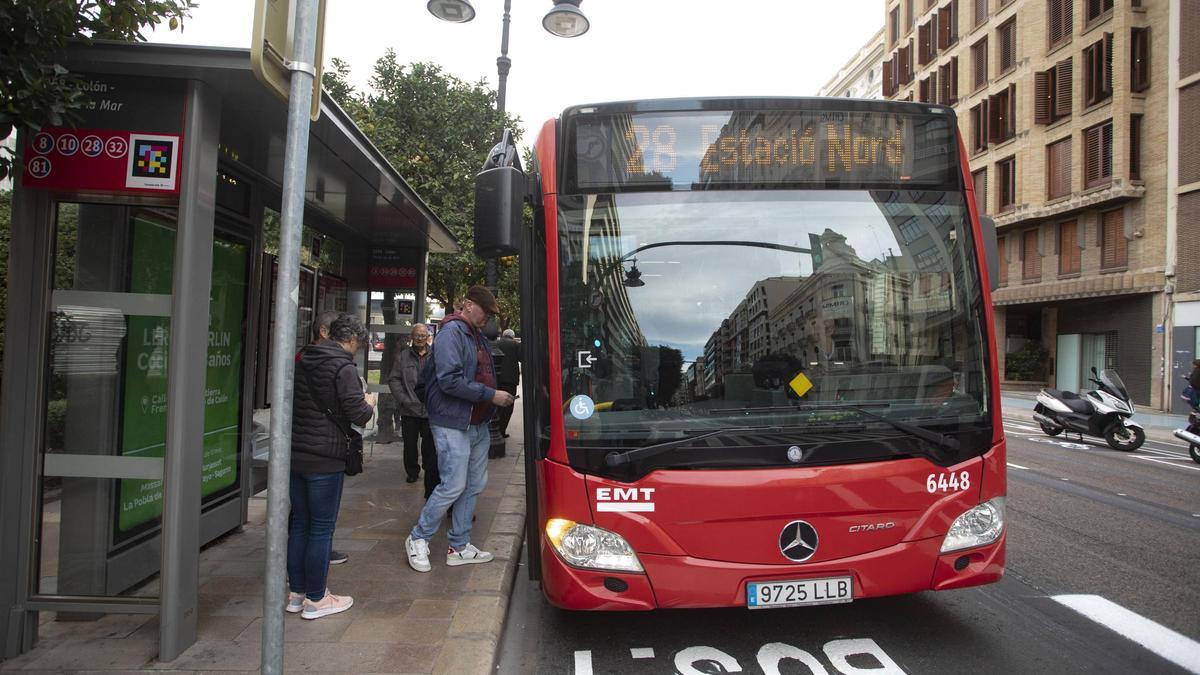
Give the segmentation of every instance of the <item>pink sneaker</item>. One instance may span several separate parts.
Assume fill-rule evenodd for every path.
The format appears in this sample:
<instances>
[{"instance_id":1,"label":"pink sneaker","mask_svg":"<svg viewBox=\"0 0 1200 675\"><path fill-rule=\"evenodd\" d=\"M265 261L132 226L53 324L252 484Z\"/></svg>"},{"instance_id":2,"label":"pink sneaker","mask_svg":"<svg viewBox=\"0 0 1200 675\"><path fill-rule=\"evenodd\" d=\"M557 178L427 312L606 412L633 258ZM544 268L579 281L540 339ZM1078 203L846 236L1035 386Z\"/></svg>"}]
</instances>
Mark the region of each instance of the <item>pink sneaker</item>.
<instances>
[{"instance_id":1,"label":"pink sneaker","mask_svg":"<svg viewBox=\"0 0 1200 675\"><path fill-rule=\"evenodd\" d=\"M289 592L287 605L285 609L289 613L301 613L305 599L305 595L302 593Z\"/></svg>"},{"instance_id":2,"label":"pink sneaker","mask_svg":"<svg viewBox=\"0 0 1200 675\"><path fill-rule=\"evenodd\" d=\"M302 619L315 619L345 611L351 608L353 604L353 598L349 596L337 596L326 590L325 596L315 604L311 600L305 599L301 615Z\"/></svg>"}]
</instances>

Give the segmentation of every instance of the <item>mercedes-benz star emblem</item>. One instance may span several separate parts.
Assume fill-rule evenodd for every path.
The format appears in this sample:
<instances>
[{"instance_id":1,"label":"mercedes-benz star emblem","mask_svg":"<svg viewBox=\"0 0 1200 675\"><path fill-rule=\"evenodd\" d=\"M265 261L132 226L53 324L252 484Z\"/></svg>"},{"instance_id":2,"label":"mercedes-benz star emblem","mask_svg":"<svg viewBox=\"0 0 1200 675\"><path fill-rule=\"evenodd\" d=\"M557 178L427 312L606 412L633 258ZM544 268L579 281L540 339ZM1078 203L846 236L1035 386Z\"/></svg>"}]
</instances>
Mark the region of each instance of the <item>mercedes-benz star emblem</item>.
<instances>
[{"instance_id":1,"label":"mercedes-benz star emblem","mask_svg":"<svg viewBox=\"0 0 1200 675\"><path fill-rule=\"evenodd\" d=\"M782 529L779 539L779 546L782 553L786 558L795 561L804 561L814 555L818 545L818 536L815 528L805 521L798 520L791 522Z\"/></svg>"},{"instance_id":2,"label":"mercedes-benz star emblem","mask_svg":"<svg viewBox=\"0 0 1200 675\"><path fill-rule=\"evenodd\" d=\"M787 449L787 456L788 460L794 463L799 463L803 458L803 450L798 446L793 445Z\"/></svg>"}]
</instances>

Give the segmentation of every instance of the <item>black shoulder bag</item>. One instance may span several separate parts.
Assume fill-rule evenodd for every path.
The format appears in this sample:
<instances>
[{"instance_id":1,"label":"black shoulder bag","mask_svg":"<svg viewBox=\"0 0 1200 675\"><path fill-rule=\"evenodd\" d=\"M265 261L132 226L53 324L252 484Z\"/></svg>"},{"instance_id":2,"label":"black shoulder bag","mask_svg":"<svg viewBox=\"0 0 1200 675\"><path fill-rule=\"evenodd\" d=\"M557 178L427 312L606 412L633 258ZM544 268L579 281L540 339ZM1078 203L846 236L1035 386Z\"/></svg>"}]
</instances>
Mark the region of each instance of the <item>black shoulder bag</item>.
<instances>
[{"instance_id":1,"label":"black shoulder bag","mask_svg":"<svg viewBox=\"0 0 1200 675\"><path fill-rule=\"evenodd\" d=\"M344 425L339 421L340 417L334 414L326 401L320 400L317 389L314 385L311 374L308 369L298 364L304 373L310 393L317 404L323 408L323 412L343 435L347 444L346 454L343 458L345 462L345 475L352 476L362 473L364 457L362 437ZM334 378L335 383L342 367L353 366L353 362L344 365L336 371Z\"/></svg>"}]
</instances>

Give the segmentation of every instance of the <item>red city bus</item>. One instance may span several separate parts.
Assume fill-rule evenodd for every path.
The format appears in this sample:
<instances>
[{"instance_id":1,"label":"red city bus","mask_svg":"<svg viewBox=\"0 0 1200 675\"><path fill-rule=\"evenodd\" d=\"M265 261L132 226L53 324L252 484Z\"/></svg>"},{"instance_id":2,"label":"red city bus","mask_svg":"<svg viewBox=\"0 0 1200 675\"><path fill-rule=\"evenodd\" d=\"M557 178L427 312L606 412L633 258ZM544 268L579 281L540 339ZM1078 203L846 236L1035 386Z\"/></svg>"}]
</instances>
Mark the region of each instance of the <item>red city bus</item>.
<instances>
[{"instance_id":1,"label":"red city bus","mask_svg":"<svg viewBox=\"0 0 1200 675\"><path fill-rule=\"evenodd\" d=\"M995 226L980 217L953 109L932 104L835 99L702 99L641 101L571 107L541 128L528 174L522 172L509 136L496 147L476 186L476 250L485 255L521 255L527 508L527 558L550 603L582 611L734 606L757 608L845 602L870 597L973 586L998 581L1004 571L1006 468L990 293L996 268ZM533 204L533 227L520 223L523 199Z\"/></svg>"}]
</instances>

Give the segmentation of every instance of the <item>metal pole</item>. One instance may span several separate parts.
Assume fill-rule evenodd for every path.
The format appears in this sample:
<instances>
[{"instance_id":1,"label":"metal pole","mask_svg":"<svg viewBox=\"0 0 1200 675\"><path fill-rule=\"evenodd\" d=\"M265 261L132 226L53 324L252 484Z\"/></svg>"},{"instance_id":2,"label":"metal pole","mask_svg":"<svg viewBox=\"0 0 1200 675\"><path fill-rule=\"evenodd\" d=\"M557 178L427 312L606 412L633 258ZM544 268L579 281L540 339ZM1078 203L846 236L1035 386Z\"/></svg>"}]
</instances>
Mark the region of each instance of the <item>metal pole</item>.
<instances>
[{"instance_id":1,"label":"metal pole","mask_svg":"<svg viewBox=\"0 0 1200 675\"><path fill-rule=\"evenodd\" d=\"M184 148L178 221L174 255L173 296L170 324L171 348L168 355L168 376L162 518L159 660L173 661L197 640L200 531L204 438L205 386L214 231L215 201L214 184L218 161L220 110L219 96L202 82L188 81L186 136L189 142Z\"/></svg>"},{"instance_id":2,"label":"metal pole","mask_svg":"<svg viewBox=\"0 0 1200 675\"><path fill-rule=\"evenodd\" d=\"M506 110L506 86L507 76L511 67L511 61L507 56L509 36L511 0L505 0L502 27L501 55L497 58L498 77L497 110L503 114ZM495 258L490 258L485 261L485 284L494 295L497 291L498 277L497 262ZM501 136L504 130L500 129Z\"/></svg>"},{"instance_id":3,"label":"metal pole","mask_svg":"<svg viewBox=\"0 0 1200 675\"><path fill-rule=\"evenodd\" d=\"M286 137L278 275L275 296L274 333L271 348L270 398L271 410L271 443L269 461L267 551L264 598L261 672L268 675L283 673L284 624L287 530L290 502L289 496L293 382L299 283L299 260L309 137L309 118L315 75L314 59L318 14L318 0L295 0L295 22Z\"/></svg>"}]
</instances>

